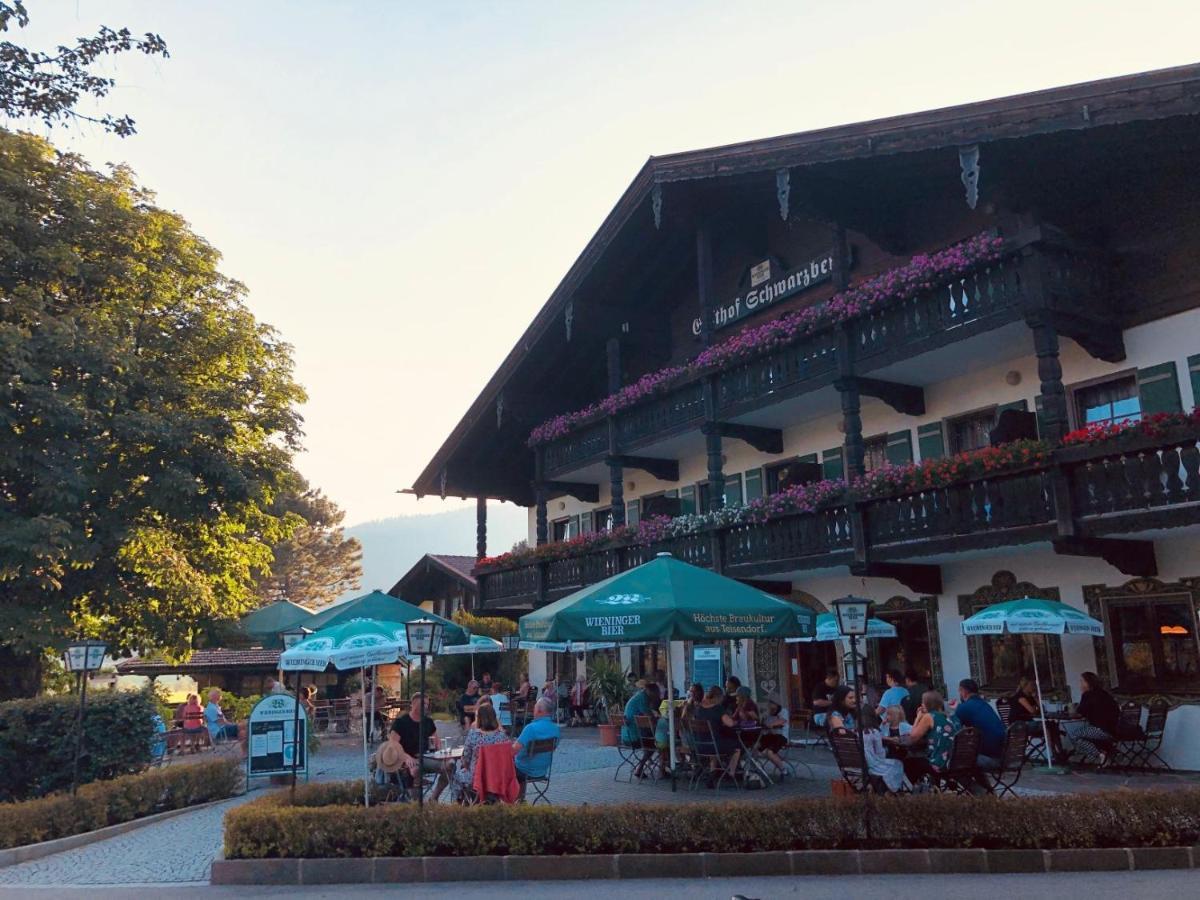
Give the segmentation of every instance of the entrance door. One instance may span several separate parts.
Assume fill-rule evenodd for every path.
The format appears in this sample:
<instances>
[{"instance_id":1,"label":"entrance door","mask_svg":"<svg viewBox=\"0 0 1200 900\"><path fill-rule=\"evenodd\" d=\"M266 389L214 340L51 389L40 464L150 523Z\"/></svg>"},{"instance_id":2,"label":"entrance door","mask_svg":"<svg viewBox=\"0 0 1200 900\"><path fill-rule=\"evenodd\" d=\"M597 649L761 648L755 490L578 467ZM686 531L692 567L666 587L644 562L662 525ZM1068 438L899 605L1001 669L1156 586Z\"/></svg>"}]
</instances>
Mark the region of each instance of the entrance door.
<instances>
[{"instance_id":1,"label":"entrance door","mask_svg":"<svg viewBox=\"0 0 1200 900\"><path fill-rule=\"evenodd\" d=\"M837 668L836 642L785 643L787 650L787 664L786 679L789 710L811 709L812 691L822 682L828 670Z\"/></svg>"},{"instance_id":2,"label":"entrance door","mask_svg":"<svg viewBox=\"0 0 1200 900\"><path fill-rule=\"evenodd\" d=\"M877 617L894 626L898 637L867 641L869 648L868 677L872 684L882 685L887 671L894 669L903 674L910 668L916 672L920 680L927 684L933 684L940 679L940 673L934 673L934 654L931 649L931 634L928 612L923 607L915 606L910 609L881 609L876 612Z\"/></svg>"}]
</instances>

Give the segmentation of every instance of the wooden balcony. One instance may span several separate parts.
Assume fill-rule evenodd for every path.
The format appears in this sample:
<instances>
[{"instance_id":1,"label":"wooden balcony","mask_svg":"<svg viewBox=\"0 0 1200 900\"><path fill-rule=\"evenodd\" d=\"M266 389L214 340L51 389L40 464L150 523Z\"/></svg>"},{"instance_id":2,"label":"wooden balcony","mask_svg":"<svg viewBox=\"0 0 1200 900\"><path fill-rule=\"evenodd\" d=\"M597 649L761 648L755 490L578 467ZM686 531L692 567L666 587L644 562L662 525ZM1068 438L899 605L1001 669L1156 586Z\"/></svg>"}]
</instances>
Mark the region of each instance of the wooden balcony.
<instances>
[{"instance_id":1,"label":"wooden balcony","mask_svg":"<svg viewBox=\"0 0 1200 900\"><path fill-rule=\"evenodd\" d=\"M1040 228L1009 240L1004 256L960 278L939 283L908 299L886 305L843 327L854 350L855 375L870 375L895 364L1021 320L1030 309L1049 309L1064 320L1062 333L1073 336L1072 322L1082 336L1097 334L1097 310L1107 310L1107 264L1099 255ZM839 375L839 331L830 327L801 338L766 355L715 373L716 411L719 419L733 421L831 384ZM630 453L685 432L699 430L705 418L701 376L697 376L614 416L619 453ZM610 452L606 419L599 419L545 445L545 473L547 478L566 478L570 473L603 461Z\"/></svg>"},{"instance_id":2,"label":"wooden balcony","mask_svg":"<svg viewBox=\"0 0 1200 900\"><path fill-rule=\"evenodd\" d=\"M646 561L664 550L690 563L742 578L770 578L820 568L944 560L956 553L1048 542L1064 553L1102 557L1118 566L1146 567L1146 549L1153 566L1153 547L1138 534L1200 524L1200 427L1178 427L1158 436L1126 439L1122 443L1057 449L1049 463L900 496L866 499L847 496L820 511L780 517L761 524L738 524L676 538L653 546L618 546L551 561L532 562L505 569L477 570L482 606L494 609L534 608Z\"/></svg>"}]
</instances>

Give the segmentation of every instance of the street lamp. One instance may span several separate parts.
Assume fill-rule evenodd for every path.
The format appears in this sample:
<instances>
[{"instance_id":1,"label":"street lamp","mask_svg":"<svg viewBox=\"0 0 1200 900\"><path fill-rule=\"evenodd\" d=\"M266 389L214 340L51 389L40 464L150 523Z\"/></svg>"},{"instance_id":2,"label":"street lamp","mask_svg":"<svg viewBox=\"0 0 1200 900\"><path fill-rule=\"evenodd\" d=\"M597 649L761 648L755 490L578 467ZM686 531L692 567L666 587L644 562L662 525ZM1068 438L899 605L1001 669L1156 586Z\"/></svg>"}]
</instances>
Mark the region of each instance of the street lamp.
<instances>
[{"instance_id":1,"label":"street lamp","mask_svg":"<svg viewBox=\"0 0 1200 900\"><path fill-rule=\"evenodd\" d=\"M285 650L290 649L313 632L311 630L303 627L296 627L280 632L280 636Z\"/></svg>"},{"instance_id":2,"label":"street lamp","mask_svg":"<svg viewBox=\"0 0 1200 900\"><path fill-rule=\"evenodd\" d=\"M418 751L421 755L417 774L419 808L423 810L423 799L424 789L422 768L424 760L424 723L427 712L426 681L425 676L427 655L437 655L440 651L442 643L444 626L442 622L422 618L405 623L406 635L409 654L419 654L421 667L421 688L422 708L418 721Z\"/></svg>"},{"instance_id":3,"label":"street lamp","mask_svg":"<svg viewBox=\"0 0 1200 900\"><path fill-rule=\"evenodd\" d=\"M502 644L505 651L512 651L520 649L520 638L519 634L509 634L502 637Z\"/></svg>"},{"instance_id":4,"label":"street lamp","mask_svg":"<svg viewBox=\"0 0 1200 900\"><path fill-rule=\"evenodd\" d=\"M863 721L864 699L861 687L861 672L857 644L858 638L866 635L874 601L850 595L833 601L833 605L838 624L840 634L849 638L854 671L854 684L857 701L855 721L859 747L863 755L863 770L865 778L867 771L863 733Z\"/></svg>"},{"instance_id":5,"label":"street lamp","mask_svg":"<svg viewBox=\"0 0 1200 900\"><path fill-rule=\"evenodd\" d=\"M72 795L76 795L79 778L79 767L82 750L84 713L86 702L88 674L100 670L107 648L106 643L98 640L85 639L72 642L63 653L63 661L67 671L76 673L80 684L80 704L76 732L76 745L73 766Z\"/></svg>"}]
</instances>

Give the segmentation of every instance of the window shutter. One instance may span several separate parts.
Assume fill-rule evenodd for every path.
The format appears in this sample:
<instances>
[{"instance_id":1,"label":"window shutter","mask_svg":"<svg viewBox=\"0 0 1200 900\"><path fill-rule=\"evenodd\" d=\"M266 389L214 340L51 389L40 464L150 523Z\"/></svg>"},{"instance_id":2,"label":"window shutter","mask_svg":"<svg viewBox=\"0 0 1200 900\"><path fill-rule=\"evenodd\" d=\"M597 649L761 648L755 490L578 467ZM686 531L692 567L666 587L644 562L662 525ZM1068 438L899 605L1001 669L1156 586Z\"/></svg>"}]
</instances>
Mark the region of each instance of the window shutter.
<instances>
[{"instance_id":1,"label":"window shutter","mask_svg":"<svg viewBox=\"0 0 1200 900\"><path fill-rule=\"evenodd\" d=\"M817 453L811 453L806 455L805 455L798 458L798 462L803 463L811 463L816 464L820 461Z\"/></svg>"},{"instance_id":2,"label":"window shutter","mask_svg":"<svg viewBox=\"0 0 1200 900\"><path fill-rule=\"evenodd\" d=\"M843 449L840 447L822 451L822 462L823 478L830 480L844 478L844 471Z\"/></svg>"},{"instance_id":3,"label":"window shutter","mask_svg":"<svg viewBox=\"0 0 1200 900\"><path fill-rule=\"evenodd\" d=\"M694 485L689 485L679 488L679 495L681 502L681 514L686 515L696 513L696 489Z\"/></svg>"},{"instance_id":4,"label":"window shutter","mask_svg":"<svg viewBox=\"0 0 1200 900\"><path fill-rule=\"evenodd\" d=\"M763 495L763 470L760 468L747 471L744 475L744 493L746 502L761 498Z\"/></svg>"},{"instance_id":5,"label":"window shutter","mask_svg":"<svg viewBox=\"0 0 1200 900\"><path fill-rule=\"evenodd\" d=\"M640 500L636 500L626 503L626 525L635 525L639 523L641 507Z\"/></svg>"},{"instance_id":6,"label":"window shutter","mask_svg":"<svg viewBox=\"0 0 1200 900\"><path fill-rule=\"evenodd\" d=\"M911 463L913 459L911 435L911 431L907 430L889 434L887 438L886 456L889 463L896 465Z\"/></svg>"},{"instance_id":7,"label":"window shutter","mask_svg":"<svg viewBox=\"0 0 1200 900\"><path fill-rule=\"evenodd\" d=\"M580 516L576 515L571 517L568 521L567 530L567 535L568 539L576 537L580 534L580 527L581 523Z\"/></svg>"},{"instance_id":8,"label":"window shutter","mask_svg":"<svg viewBox=\"0 0 1200 900\"><path fill-rule=\"evenodd\" d=\"M1142 415L1160 413L1182 412L1182 407L1175 363L1172 361L1137 371L1137 382Z\"/></svg>"},{"instance_id":9,"label":"window shutter","mask_svg":"<svg viewBox=\"0 0 1200 900\"><path fill-rule=\"evenodd\" d=\"M1200 354L1189 356L1187 360L1192 390L1192 402L1193 408L1200 405Z\"/></svg>"},{"instance_id":10,"label":"window shutter","mask_svg":"<svg viewBox=\"0 0 1200 900\"><path fill-rule=\"evenodd\" d=\"M585 534L593 532L594 517L598 514L594 512L592 513L585 513L580 516L580 524L581 532Z\"/></svg>"},{"instance_id":11,"label":"window shutter","mask_svg":"<svg viewBox=\"0 0 1200 900\"><path fill-rule=\"evenodd\" d=\"M917 433L921 460L933 460L945 456L945 443L942 422L938 421L919 426Z\"/></svg>"},{"instance_id":12,"label":"window shutter","mask_svg":"<svg viewBox=\"0 0 1200 900\"><path fill-rule=\"evenodd\" d=\"M743 505L743 501L742 478L741 474L734 474L727 477L725 483L725 491L724 495L725 505L728 508L739 507Z\"/></svg>"},{"instance_id":13,"label":"window shutter","mask_svg":"<svg viewBox=\"0 0 1200 900\"><path fill-rule=\"evenodd\" d=\"M1044 416L1044 411L1042 397L1040 394L1034 397L1035 414L1037 422L1037 430L1040 438L1045 439L1046 433L1046 424Z\"/></svg>"}]
</instances>

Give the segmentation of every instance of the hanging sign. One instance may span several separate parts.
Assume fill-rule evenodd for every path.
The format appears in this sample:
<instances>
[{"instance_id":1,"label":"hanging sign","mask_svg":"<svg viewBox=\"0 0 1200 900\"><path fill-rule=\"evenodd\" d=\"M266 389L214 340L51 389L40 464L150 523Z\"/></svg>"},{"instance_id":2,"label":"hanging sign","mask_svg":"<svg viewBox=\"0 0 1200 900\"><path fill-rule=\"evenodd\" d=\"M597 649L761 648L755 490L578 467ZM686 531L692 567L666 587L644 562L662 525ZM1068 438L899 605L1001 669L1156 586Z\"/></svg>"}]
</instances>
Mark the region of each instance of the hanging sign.
<instances>
[{"instance_id":1,"label":"hanging sign","mask_svg":"<svg viewBox=\"0 0 1200 900\"><path fill-rule=\"evenodd\" d=\"M248 727L247 778L291 774L295 760L297 774L309 775L306 749L307 719L303 709L296 720L296 700L289 694L268 694L256 704L250 714Z\"/></svg>"},{"instance_id":2,"label":"hanging sign","mask_svg":"<svg viewBox=\"0 0 1200 900\"><path fill-rule=\"evenodd\" d=\"M722 655L720 646L702 645L693 645L692 678L693 682L699 683L706 689L714 685L723 686L724 682L722 670Z\"/></svg>"},{"instance_id":3,"label":"hanging sign","mask_svg":"<svg viewBox=\"0 0 1200 900\"><path fill-rule=\"evenodd\" d=\"M781 300L788 298L830 280L834 271L834 250L830 250L791 270L777 271L778 266L771 260L765 260L750 268L750 289L730 301L712 310L712 327L714 331L733 325ZM702 321L698 317L693 320L692 329L694 335L701 335Z\"/></svg>"}]
</instances>

